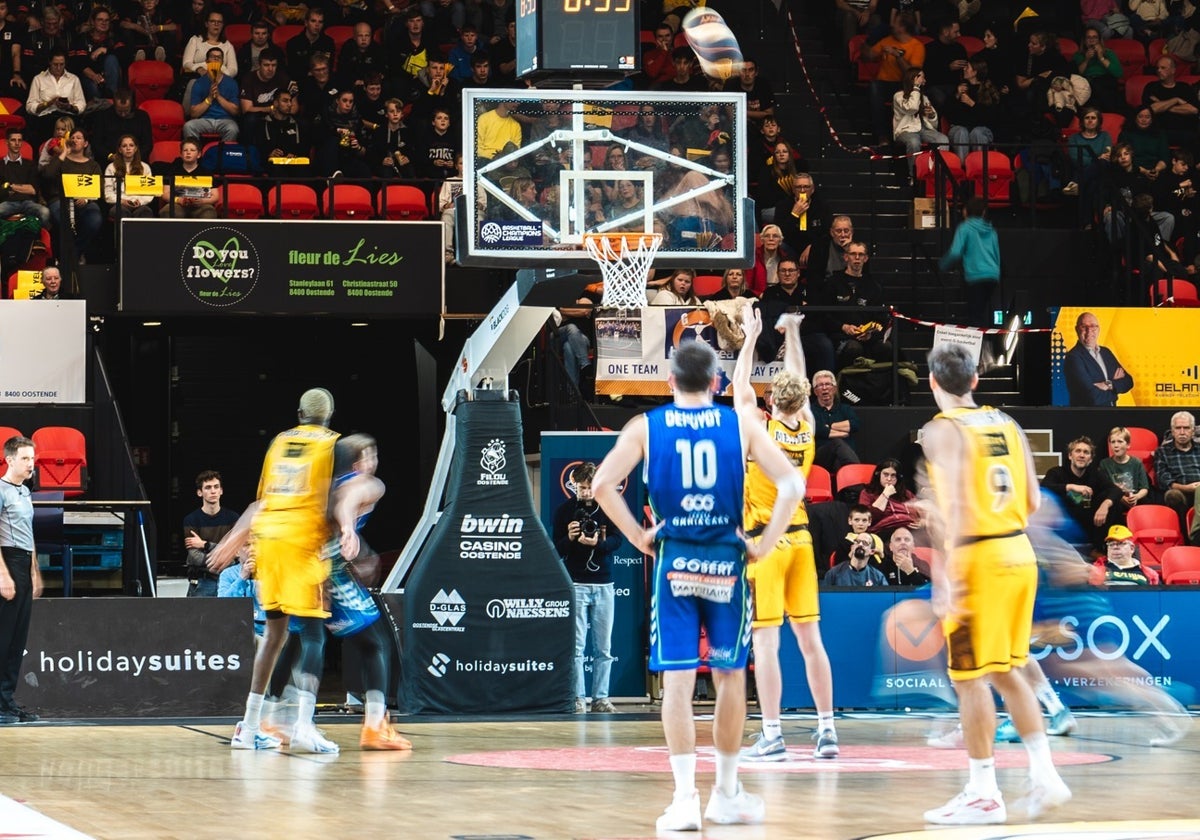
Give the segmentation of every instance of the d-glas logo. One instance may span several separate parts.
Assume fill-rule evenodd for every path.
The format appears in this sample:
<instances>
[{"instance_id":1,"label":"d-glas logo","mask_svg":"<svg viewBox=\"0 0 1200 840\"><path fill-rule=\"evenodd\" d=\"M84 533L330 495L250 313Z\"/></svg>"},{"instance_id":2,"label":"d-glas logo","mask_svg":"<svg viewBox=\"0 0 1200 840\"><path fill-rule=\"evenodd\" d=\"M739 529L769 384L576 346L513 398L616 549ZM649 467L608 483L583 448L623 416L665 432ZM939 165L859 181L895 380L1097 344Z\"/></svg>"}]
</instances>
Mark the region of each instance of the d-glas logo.
<instances>
[{"instance_id":1,"label":"d-glas logo","mask_svg":"<svg viewBox=\"0 0 1200 840\"><path fill-rule=\"evenodd\" d=\"M481 472L476 483L481 486L504 486L508 485L507 475L504 470L507 464L506 455L506 444L503 438L494 438L481 451L480 463Z\"/></svg>"},{"instance_id":2,"label":"d-glas logo","mask_svg":"<svg viewBox=\"0 0 1200 840\"><path fill-rule=\"evenodd\" d=\"M443 589L439 589L435 596L430 601L429 610L436 622L414 622L411 626L415 629L428 629L437 632L464 632L466 628L457 626L468 609L466 603L455 588L448 593Z\"/></svg>"},{"instance_id":3,"label":"d-glas logo","mask_svg":"<svg viewBox=\"0 0 1200 840\"><path fill-rule=\"evenodd\" d=\"M466 604L455 588L448 594L440 588L430 603L430 611L438 624L443 626L448 622L456 627L466 611Z\"/></svg>"}]
</instances>

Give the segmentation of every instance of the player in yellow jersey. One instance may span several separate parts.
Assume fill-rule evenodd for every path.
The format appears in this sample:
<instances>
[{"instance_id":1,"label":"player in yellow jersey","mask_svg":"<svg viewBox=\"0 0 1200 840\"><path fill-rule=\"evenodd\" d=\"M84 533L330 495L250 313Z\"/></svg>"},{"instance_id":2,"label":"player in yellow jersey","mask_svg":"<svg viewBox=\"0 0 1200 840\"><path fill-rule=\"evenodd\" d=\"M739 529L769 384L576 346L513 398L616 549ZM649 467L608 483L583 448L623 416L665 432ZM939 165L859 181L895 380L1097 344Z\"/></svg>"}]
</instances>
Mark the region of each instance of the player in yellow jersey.
<instances>
[{"instance_id":1,"label":"player in yellow jersey","mask_svg":"<svg viewBox=\"0 0 1200 840\"><path fill-rule=\"evenodd\" d=\"M770 553L747 568L753 587L753 629L754 677L763 724L755 743L743 749L742 759L757 761L781 761L789 758L781 729L782 676L779 661L780 630L786 613L804 659L808 684L818 713L814 758L835 758L839 753L833 710L831 666L820 634L817 573L807 511L803 502L796 508L787 532ZM784 314L776 327L784 336L784 368L772 380L773 410L766 422L767 434L806 480L815 456L814 420L809 403L810 390L800 336L801 314ZM745 339L736 364L733 380L734 400L737 408L756 406L756 398L750 379L754 360L755 342L762 328L761 314L747 306L743 315ZM777 489L752 460L746 474L744 526L748 535L755 536L769 519Z\"/></svg>"},{"instance_id":2,"label":"player in yellow jersey","mask_svg":"<svg viewBox=\"0 0 1200 840\"><path fill-rule=\"evenodd\" d=\"M337 434L328 428L334 407L331 393L316 387L302 394L298 410L299 424L274 437L264 460L257 497L209 556L208 569L219 573L252 536L255 547L260 602L267 619L263 640L256 651L245 715L236 727L230 746L236 749L272 749L280 746L280 739L260 731L264 694L276 661L289 634L289 621L300 639L297 722L290 736L290 749L316 753L338 753L338 745L323 736L313 723L317 691L324 662L325 619L331 616L324 603L324 587L330 573L330 562L323 549L332 532L329 510Z\"/></svg>"},{"instance_id":3,"label":"player in yellow jersey","mask_svg":"<svg viewBox=\"0 0 1200 840\"><path fill-rule=\"evenodd\" d=\"M973 391L979 382L974 358L962 345L940 344L928 354L931 388L940 413L923 428L921 440L926 462L931 538L942 545L945 561L935 568L933 606L941 617L948 650L948 672L958 696L965 745L969 759L969 778L964 790L941 807L924 812L925 821L943 825L1004 823L1007 818L1005 803L996 782L993 749L996 715L992 686L1001 694L1029 755L1029 790L1019 806L1030 819L1069 800L1072 794L1054 767L1037 698L1019 670L1028 660L1037 574L1036 556L1025 529L1041 498L1030 449L1022 428L1004 412L974 403Z\"/></svg>"}]
</instances>

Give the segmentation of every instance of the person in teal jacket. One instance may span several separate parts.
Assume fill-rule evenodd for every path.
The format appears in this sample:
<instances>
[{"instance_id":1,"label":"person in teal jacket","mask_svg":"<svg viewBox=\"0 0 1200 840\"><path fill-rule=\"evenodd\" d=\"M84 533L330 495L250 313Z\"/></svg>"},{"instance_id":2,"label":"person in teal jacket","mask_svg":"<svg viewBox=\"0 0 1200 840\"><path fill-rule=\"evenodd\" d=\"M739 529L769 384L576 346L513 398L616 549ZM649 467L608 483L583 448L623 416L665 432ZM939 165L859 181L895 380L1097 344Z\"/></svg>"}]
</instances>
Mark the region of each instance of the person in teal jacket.
<instances>
[{"instance_id":1,"label":"person in teal jacket","mask_svg":"<svg viewBox=\"0 0 1200 840\"><path fill-rule=\"evenodd\" d=\"M987 200L978 196L968 199L964 208L964 219L956 229L950 248L940 261L940 268L945 271L960 264L966 289L968 323L973 326L990 327L994 295L1000 279L1000 252L997 232L986 218Z\"/></svg>"}]
</instances>

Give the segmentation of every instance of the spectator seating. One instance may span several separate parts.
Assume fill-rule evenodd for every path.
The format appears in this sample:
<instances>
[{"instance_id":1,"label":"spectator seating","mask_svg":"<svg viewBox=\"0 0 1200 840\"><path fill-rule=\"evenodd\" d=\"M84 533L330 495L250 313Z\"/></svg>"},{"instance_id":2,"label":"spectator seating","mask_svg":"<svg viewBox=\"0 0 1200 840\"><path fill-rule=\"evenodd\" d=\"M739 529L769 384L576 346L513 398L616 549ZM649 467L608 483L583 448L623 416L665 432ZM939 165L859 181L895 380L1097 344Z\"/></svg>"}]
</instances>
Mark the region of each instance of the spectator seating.
<instances>
[{"instance_id":1,"label":"spectator seating","mask_svg":"<svg viewBox=\"0 0 1200 840\"><path fill-rule=\"evenodd\" d=\"M966 173L962 160L954 153L948 150L940 149L921 151L914 160L914 174L916 179L923 184L925 197L933 197L936 193L937 174L942 169L936 165L934 154L939 155L949 170L949 176L946 180L945 193L948 197L954 197L954 186L965 179Z\"/></svg>"},{"instance_id":2,"label":"spectator seating","mask_svg":"<svg viewBox=\"0 0 1200 840\"><path fill-rule=\"evenodd\" d=\"M150 115L152 136L155 141L162 140L173 140L178 141L182 139L182 131L185 120L182 104L178 101L166 99L153 99L139 102L138 107Z\"/></svg>"},{"instance_id":3,"label":"spectator seating","mask_svg":"<svg viewBox=\"0 0 1200 840\"><path fill-rule=\"evenodd\" d=\"M861 60L860 56L867 36L861 33L852 37L848 44L850 64L857 68L856 81L864 83L874 80L879 68L879 62L872 62Z\"/></svg>"},{"instance_id":4,"label":"spectator seating","mask_svg":"<svg viewBox=\"0 0 1200 840\"><path fill-rule=\"evenodd\" d=\"M335 46L334 54L330 57L335 61L344 43L352 38L354 33L354 26L346 24L336 24L325 27L323 33L329 36L334 42Z\"/></svg>"},{"instance_id":5,"label":"spectator seating","mask_svg":"<svg viewBox=\"0 0 1200 840\"><path fill-rule=\"evenodd\" d=\"M262 192L258 186L252 183L237 181L225 183L220 189L218 205L227 217L239 219L258 219L264 216L264 200Z\"/></svg>"},{"instance_id":6,"label":"spectator seating","mask_svg":"<svg viewBox=\"0 0 1200 840\"><path fill-rule=\"evenodd\" d=\"M6 131L11 128L25 128L24 104L19 99L8 97L0 97L0 105L4 112L0 117L0 132Z\"/></svg>"},{"instance_id":7,"label":"spectator seating","mask_svg":"<svg viewBox=\"0 0 1200 840\"><path fill-rule=\"evenodd\" d=\"M1012 186L1015 177L1012 162L1002 151L992 150L976 150L968 153L965 163L965 176L975 186L975 195L985 197L990 206L1010 206Z\"/></svg>"},{"instance_id":8,"label":"spectator seating","mask_svg":"<svg viewBox=\"0 0 1200 840\"><path fill-rule=\"evenodd\" d=\"M833 501L834 497L832 490L832 477L827 469L814 463L810 468L806 483L805 502L810 503L817 503Z\"/></svg>"},{"instance_id":9,"label":"spectator seating","mask_svg":"<svg viewBox=\"0 0 1200 840\"><path fill-rule=\"evenodd\" d=\"M840 494L845 489L859 485L867 485L871 481L876 465L874 464L858 463L860 464L845 464L837 470L834 483L835 490Z\"/></svg>"},{"instance_id":10,"label":"spectator seating","mask_svg":"<svg viewBox=\"0 0 1200 840\"><path fill-rule=\"evenodd\" d=\"M1134 426L1126 426L1127 430L1130 434L1129 455L1140 460L1145 469L1151 485L1153 486L1155 481L1154 468L1154 452L1160 444L1160 436L1149 428ZM1110 458L1112 454L1111 446L1107 449Z\"/></svg>"},{"instance_id":11,"label":"spectator seating","mask_svg":"<svg viewBox=\"0 0 1200 840\"><path fill-rule=\"evenodd\" d=\"M693 292L696 296L701 298L721 291L723 287L723 276L711 274L697 274L693 282Z\"/></svg>"},{"instance_id":12,"label":"spectator seating","mask_svg":"<svg viewBox=\"0 0 1200 840\"><path fill-rule=\"evenodd\" d=\"M1191 281L1180 278L1172 278L1170 282L1171 296L1168 298L1168 280L1164 278L1158 280L1155 286L1150 289L1150 305L1155 306L1178 307L1200 307L1200 296L1196 285Z\"/></svg>"},{"instance_id":13,"label":"spectator seating","mask_svg":"<svg viewBox=\"0 0 1200 840\"><path fill-rule=\"evenodd\" d=\"M162 164L170 164L180 157L179 153L180 149L180 142L173 140L155 140L147 160L151 164L161 163Z\"/></svg>"},{"instance_id":14,"label":"spectator seating","mask_svg":"<svg viewBox=\"0 0 1200 840\"><path fill-rule=\"evenodd\" d=\"M300 34L304 28L303 24L284 24L275 27L272 33L272 42L281 50L286 54L287 45L287 41L296 35Z\"/></svg>"},{"instance_id":15,"label":"spectator seating","mask_svg":"<svg viewBox=\"0 0 1200 840\"><path fill-rule=\"evenodd\" d=\"M235 50L240 48L251 40L252 25L250 23L238 22L225 24L224 32L225 38L234 46ZM250 68L244 68L245 71Z\"/></svg>"},{"instance_id":16,"label":"spectator seating","mask_svg":"<svg viewBox=\"0 0 1200 840\"><path fill-rule=\"evenodd\" d=\"M1168 549L1163 553L1161 572L1162 582L1167 585L1200 585L1200 547L1185 545L1180 545Z\"/></svg>"},{"instance_id":17,"label":"spectator seating","mask_svg":"<svg viewBox=\"0 0 1200 840\"><path fill-rule=\"evenodd\" d=\"M267 211L270 216L282 219L292 219L311 220L319 217L319 205L317 193L314 188L306 184L286 183L268 189L267 196Z\"/></svg>"},{"instance_id":18,"label":"spectator seating","mask_svg":"<svg viewBox=\"0 0 1200 840\"><path fill-rule=\"evenodd\" d=\"M359 184L333 182L325 194L326 201L324 211L326 218L341 220L366 220L375 218L377 214L374 198L369 189Z\"/></svg>"},{"instance_id":19,"label":"spectator seating","mask_svg":"<svg viewBox=\"0 0 1200 840\"><path fill-rule=\"evenodd\" d=\"M40 490L62 490L67 498L82 495L87 488L88 481L85 437L80 430L67 426L45 426L37 429L30 436L35 446L35 487Z\"/></svg>"},{"instance_id":20,"label":"spectator seating","mask_svg":"<svg viewBox=\"0 0 1200 840\"><path fill-rule=\"evenodd\" d=\"M1113 112L1102 112L1101 131L1107 131L1115 144L1123 126L1125 119L1124 115ZM1063 129L1062 133L1064 139L1080 131L1078 117L1076 117Z\"/></svg>"},{"instance_id":21,"label":"spectator seating","mask_svg":"<svg viewBox=\"0 0 1200 840\"><path fill-rule=\"evenodd\" d=\"M1166 47L1167 39L1159 37L1150 41L1147 48L1147 67L1152 70L1158 58L1163 55L1170 55L1176 61L1176 77L1191 73L1195 62L1184 59L1177 55L1169 53Z\"/></svg>"},{"instance_id":22,"label":"spectator seating","mask_svg":"<svg viewBox=\"0 0 1200 840\"><path fill-rule=\"evenodd\" d=\"M1169 548L1184 544L1184 538L1180 526L1179 519L1174 509L1166 505L1150 504L1140 504L1129 509L1127 513L1127 524L1133 535L1134 541L1140 552L1142 564L1156 568L1161 566L1162 555Z\"/></svg>"},{"instance_id":23,"label":"spectator seating","mask_svg":"<svg viewBox=\"0 0 1200 840\"><path fill-rule=\"evenodd\" d=\"M24 433L14 427L4 426L0 426L0 447L2 447L4 442L15 436L20 437L24 437Z\"/></svg>"},{"instance_id":24,"label":"spectator seating","mask_svg":"<svg viewBox=\"0 0 1200 840\"><path fill-rule=\"evenodd\" d=\"M1147 59L1146 47L1142 42L1132 38L1111 38L1105 41L1105 46L1112 50L1117 56L1122 66L1123 72L1122 80L1146 73Z\"/></svg>"},{"instance_id":25,"label":"spectator seating","mask_svg":"<svg viewBox=\"0 0 1200 840\"><path fill-rule=\"evenodd\" d=\"M1143 73L1131 76L1125 79L1124 91L1126 104L1131 108L1136 108L1141 105L1144 91L1147 85L1152 82L1157 81L1157 76Z\"/></svg>"},{"instance_id":26,"label":"spectator seating","mask_svg":"<svg viewBox=\"0 0 1200 840\"><path fill-rule=\"evenodd\" d=\"M1057 43L1060 54L1073 66L1073 58L1079 49L1078 43L1074 39L1063 37L1058 37ZM1020 52L1024 53L1024 47Z\"/></svg>"},{"instance_id":27,"label":"spectator seating","mask_svg":"<svg viewBox=\"0 0 1200 840\"><path fill-rule=\"evenodd\" d=\"M387 220L423 220L430 217L429 204L427 196L419 187L402 184L388 184L384 189L381 199L381 213Z\"/></svg>"},{"instance_id":28,"label":"spectator seating","mask_svg":"<svg viewBox=\"0 0 1200 840\"><path fill-rule=\"evenodd\" d=\"M975 36L967 35L959 35L958 43L963 46L967 53L968 57L972 57L981 50L984 49L984 44L982 39Z\"/></svg>"},{"instance_id":29,"label":"spectator seating","mask_svg":"<svg viewBox=\"0 0 1200 840\"><path fill-rule=\"evenodd\" d=\"M132 62L127 69L127 77L128 83L135 96L135 101L140 103L156 99L166 99L175 79L175 72L173 66L167 62L150 59Z\"/></svg>"}]
</instances>

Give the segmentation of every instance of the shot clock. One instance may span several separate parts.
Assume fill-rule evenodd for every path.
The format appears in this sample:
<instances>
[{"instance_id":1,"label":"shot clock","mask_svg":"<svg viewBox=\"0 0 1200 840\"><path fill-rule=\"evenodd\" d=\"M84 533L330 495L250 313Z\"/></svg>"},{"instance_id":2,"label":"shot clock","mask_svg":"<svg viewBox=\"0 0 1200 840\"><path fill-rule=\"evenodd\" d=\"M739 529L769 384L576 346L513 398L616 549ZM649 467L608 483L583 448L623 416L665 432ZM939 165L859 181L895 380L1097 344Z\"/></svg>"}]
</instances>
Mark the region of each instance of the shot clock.
<instances>
[{"instance_id":1,"label":"shot clock","mask_svg":"<svg viewBox=\"0 0 1200 840\"><path fill-rule=\"evenodd\" d=\"M640 47L638 5L635 0L517 0L517 75L591 71L630 73L640 68Z\"/></svg>"}]
</instances>

